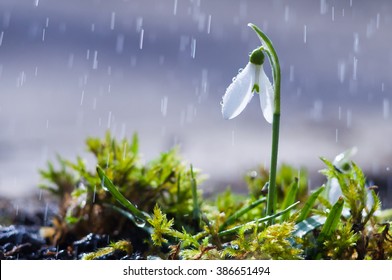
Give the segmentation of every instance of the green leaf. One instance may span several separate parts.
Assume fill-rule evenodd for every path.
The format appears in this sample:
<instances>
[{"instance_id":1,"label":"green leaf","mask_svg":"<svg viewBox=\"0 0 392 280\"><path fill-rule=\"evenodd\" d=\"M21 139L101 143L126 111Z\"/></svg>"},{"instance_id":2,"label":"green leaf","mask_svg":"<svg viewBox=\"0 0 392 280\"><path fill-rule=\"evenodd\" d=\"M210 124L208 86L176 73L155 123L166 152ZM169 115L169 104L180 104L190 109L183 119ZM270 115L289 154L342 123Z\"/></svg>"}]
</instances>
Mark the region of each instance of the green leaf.
<instances>
[{"instance_id":1,"label":"green leaf","mask_svg":"<svg viewBox=\"0 0 392 280\"><path fill-rule=\"evenodd\" d=\"M325 186L322 186L311 194L306 202L303 207L298 218L297 217L297 222L300 222L304 220L309 214L315 203L315 202L320 194L325 190Z\"/></svg>"},{"instance_id":2,"label":"green leaf","mask_svg":"<svg viewBox=\"0 0 392 280\"><path fill-rule=\"evenodd\" d=\"M128 209L135 218L135 224L143 228L145 224L147 219L150 218L148 214L139 210L127 199L119 192L117 188L112 182L105 174L101 167L97 165L97 172L100 178L102 183L102 187L113 195L114 198L126 208Z\"/></svg>"},{"instance_id":3,"label":"green leaf","mask_svg":"<svg viewBox=\"0 0 392 280\"><path fill-rule=\"evenodd\" d=\"M329 214L321 231L318 240L322 241L331 236L336 229L339 223L341 216L344 204L344 200L343 197L339 197L338 201L334 204Z\"/></svg>"},{"instance_id":4,"label":"green leaf","mask_svg":"<svg viewBox=\"0 0 392 280\"><path fill-rule=\"evenodd\" d=\"M282 210L286 208L290 205L293 204L296 198L297 193L299 189L299 182L298 178L295 178L295 179L290 185L288 189L287 195L285 197L281 208ZM281 222L283 222L287 220L289 216L289 214L291 213L287 212L281 216Z\"/></svg>"},{"instance_id":5,"label":"green leaf","mask_svg":"<svg viewBox=\"0 0 392 280\"><path fill-rule=\"evenodd\" d=\"M299 238L303 238L305 235L324 224L326 220L326 218L318 215L314 215L314 216L308 218L296 224L295 229L293 235Z\"/></svg>"}]
</instances>

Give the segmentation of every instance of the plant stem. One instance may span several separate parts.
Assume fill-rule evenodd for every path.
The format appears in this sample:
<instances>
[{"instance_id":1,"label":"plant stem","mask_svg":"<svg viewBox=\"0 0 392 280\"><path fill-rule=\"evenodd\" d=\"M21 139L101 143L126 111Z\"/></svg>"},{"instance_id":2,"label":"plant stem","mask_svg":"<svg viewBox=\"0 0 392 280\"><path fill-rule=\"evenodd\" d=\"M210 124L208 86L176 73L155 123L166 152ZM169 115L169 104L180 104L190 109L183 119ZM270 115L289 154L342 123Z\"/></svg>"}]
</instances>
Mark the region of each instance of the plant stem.
<instances>
[{"instance_id":1,"label":"plant stem","mask_svg":"<svg viewBox=\"0 0 392 280\"><path fill-rule=\"evenodd\" d=\"M279 140L280 118L280 83L281 77L279 60L276 52L273 46L271 41L266 34L261 31L256 25L249 23L248 26L252 28L257 34L270 61L273 72L274 90L274 108L272 128L272 136L271 159L270 171L269 186L267 200L267 216L272 216L276 213L277 205L276 177L277 171L278 146ZM272 218L269 222L269 224L274 224Z\"/></svg>"}]
</instances>

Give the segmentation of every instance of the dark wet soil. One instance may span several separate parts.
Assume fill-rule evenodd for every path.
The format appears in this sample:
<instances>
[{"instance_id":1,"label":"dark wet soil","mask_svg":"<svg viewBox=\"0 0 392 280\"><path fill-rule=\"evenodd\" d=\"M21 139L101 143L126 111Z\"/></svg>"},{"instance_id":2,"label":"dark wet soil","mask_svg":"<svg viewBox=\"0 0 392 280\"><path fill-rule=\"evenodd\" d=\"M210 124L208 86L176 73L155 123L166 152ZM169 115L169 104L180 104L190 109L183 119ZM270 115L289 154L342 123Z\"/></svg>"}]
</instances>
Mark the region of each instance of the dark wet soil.
<instances>
[{"instance_id":1,"label":"dark wet soil","mask_svg":"<svg viewBox=\"0 0 392 280\"><path fill-rule=\"evenodd\" d=\"M43 226L50 225L51 216L54 216L54 211L48 211L48 207L41 209L34 210L33 212L26 212L21 209L16 212L13 204L6 200L0 198L0 260L75 260L82 259L85 254L93 252L100 248L108 246L113 241L109 235L102 235L90 233L81 238L73 238L72 236L61 242L61 245L53 246L50 241L42 236ZM140 259L139 254L135 253L128 255L123 251L115 251L99 257L98 259L118 260L121 259Z\"/></svg>"}]
</instances>

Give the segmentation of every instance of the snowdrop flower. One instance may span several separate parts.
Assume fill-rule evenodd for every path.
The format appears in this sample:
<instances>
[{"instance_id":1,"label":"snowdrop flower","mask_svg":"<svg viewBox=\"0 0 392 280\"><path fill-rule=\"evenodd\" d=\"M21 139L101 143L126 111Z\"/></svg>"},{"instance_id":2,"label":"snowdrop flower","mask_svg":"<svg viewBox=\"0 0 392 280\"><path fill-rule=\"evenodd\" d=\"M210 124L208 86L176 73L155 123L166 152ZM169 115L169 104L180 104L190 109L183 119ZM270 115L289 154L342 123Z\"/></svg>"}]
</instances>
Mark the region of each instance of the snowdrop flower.
<instances>
[{"instance_id":1,"label":"snowdrop flower","mask_svg":"<svg viewBox=\"0 0 392 280\"><path fill-rule=\"evenodd\" d=\"M272 123L273 117L274 95L274 89L264 71L263 66L265 56L261 47L252 52L248 63L245 67L233 80L233 81L227 89L222 102L222 114L225 119L231 119L239 115L245 108L252 98L255 92L259 94L260 98L260 103L263 114L268 123Z\"/></svg>"}]
</instances>

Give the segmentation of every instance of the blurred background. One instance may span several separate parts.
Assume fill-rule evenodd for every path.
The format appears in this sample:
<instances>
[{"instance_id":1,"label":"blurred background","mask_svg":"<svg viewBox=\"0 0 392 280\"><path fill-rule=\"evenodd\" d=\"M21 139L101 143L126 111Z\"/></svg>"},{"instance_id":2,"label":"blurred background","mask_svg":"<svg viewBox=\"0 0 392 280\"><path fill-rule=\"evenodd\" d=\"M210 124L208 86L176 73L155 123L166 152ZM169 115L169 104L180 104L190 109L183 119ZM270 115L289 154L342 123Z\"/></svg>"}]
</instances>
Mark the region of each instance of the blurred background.
<instances>
[{"instance_id":1,"label":"blurred background","mask_svg":"<svg viewBox=\"0 0 392 280\"><path fill-rule=\"evenodd\" d=\"M131 137L134 132L139 133L141 149L145 161L156 157L162 152L178 144L183 158L209 176L203 187L206 194L230 185L246 193L243 175L261 164L269 166L271 126L264 120L257 100L253 100L241 115L230 121L223 120L220 109L221 98L232 79L247 62L249 53L261 43L246 23L251 22L262 28L271 38L278 52L282 69L282 108L279 162L307 168L310 176L309 187L317 187L324 179L317 171L323 168L320 155L332 160L337 154L355 146L359 150L353 158L382 189L382 202L387 204L392 202L392 118L391 114L392 62L392 2L387 0L370 1L360 0L297 0L253 0L82 0L0 0L0 196L18 198L37 194L40 181L38 169L45 168L47 160L55 160L56 153L73 160L77 154L85 155L84 139L88 136L102 136L109 129L118 137ZM93 167L95 162L86 157Z\"/></svg>"}]
</instances>

